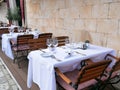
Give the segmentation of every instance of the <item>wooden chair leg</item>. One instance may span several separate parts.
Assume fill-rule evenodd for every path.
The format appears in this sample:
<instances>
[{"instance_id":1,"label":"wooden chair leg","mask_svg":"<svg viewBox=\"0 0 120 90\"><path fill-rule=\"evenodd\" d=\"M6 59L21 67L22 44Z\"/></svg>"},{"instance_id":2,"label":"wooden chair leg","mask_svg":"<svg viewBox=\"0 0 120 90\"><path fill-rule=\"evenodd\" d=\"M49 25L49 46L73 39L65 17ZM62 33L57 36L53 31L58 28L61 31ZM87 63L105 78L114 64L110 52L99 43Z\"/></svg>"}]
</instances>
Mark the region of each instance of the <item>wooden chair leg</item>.
<instances>
[{"instance_id":1,"label":"wooden chair leg","mask_svg":"<svg viewBox=\"0 0 120 90\"><path fill-rule=\"evenodd\" d=\"M113 89L116 90L114 86L111 84L110 84Z\"/></svg>"},{"instance_id":2,"label":"wooden chair leg","mask_svg":"<svg viewBox=\"0 0 120 90\"><path fill-rule=\"evenodd\" d=\"M17 53L16 52L12 52L14 53L14 58L13 62L14 64L17 58Z\"/></svg>"},{"instance_id":3,"label":"wooden chair leg","mask_svg":"<svg viewBox=\"0 0 120 90\"><path fill-rule=\"evenodd\" d=\"M64 88L59 85L60 84L56 82L57 86L57 90L66 90Z\"/></svg>"},{"instance_id":4,"label":"wooden chair leg","mask_svg":"<svg viewBox=\"0 0 120 90\"><path fill-rule=\"evenodd\" d=\"M15 59L17 58L14 58L13 63L15 63Z\"/></svg>"}]
</instances>

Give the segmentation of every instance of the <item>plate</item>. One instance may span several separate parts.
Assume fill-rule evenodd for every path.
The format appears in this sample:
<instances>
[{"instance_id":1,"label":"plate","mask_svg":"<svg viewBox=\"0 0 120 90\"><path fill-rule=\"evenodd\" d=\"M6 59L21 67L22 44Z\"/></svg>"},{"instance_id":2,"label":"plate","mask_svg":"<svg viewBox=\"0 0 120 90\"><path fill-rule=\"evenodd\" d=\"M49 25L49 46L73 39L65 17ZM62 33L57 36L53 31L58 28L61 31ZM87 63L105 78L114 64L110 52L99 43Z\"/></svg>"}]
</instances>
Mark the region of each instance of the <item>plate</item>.
<instances>
[{"instance_id":1,"label":"plate","mask_svg":"<svg viewBox=\"0 0 120 90\"><path fill-rule=\"evenodd\" d=\"M53 54L49 52L44 52L46 53L42 53L41 56L45 57L49 57Z\"/></svg>"},{"instance_id":2,"label":"plate","mask_svg":"<svg viewBox=\"0 0 120 90\"><path fill-rule=\"evenodd\" d=\"M69 48L74 49L81 49L81 46L77 45L76 46L72 46Z\"/></svg>"}]
</instances>

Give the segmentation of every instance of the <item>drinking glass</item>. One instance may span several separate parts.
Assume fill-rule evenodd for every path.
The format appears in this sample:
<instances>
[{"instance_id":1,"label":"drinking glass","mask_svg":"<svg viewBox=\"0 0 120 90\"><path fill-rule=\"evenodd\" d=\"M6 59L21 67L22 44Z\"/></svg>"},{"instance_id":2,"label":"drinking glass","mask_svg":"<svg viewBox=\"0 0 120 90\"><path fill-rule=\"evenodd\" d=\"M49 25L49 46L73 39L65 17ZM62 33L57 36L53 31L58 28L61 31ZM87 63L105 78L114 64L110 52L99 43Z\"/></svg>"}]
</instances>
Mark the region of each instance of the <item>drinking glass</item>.
<instances>
[{"instance_id":1,"label":"drinking glass","mask_svg":"<svg viewBox=\"0 0 120 90\"><path fill-rule=\"evenodd\" d=\"M54 53L56 53L56 47L58 46L58 42L57 38L52 38L52 44L51 51Z\"/></svg>"},{"instance_id":2,"label":"drinking glass","mask_svg":"<svg viewBox=\"0 0 120 90\"><path fill-rule=\"evenodd\" d=\"M52 43L52 44L55 49L58 45L58 41L57 38L53 38Z\"/></svg>"},{"instance_id":3,"label":"drinking glass","mask_svg":"<svg viewBox=\"0 0 120 90\"><path fill-rule=\"evenodd\" d=\"M24 29L23 27L19 27L18 32L21 33L25 30Z\"/></svg>"},{"instance_id":4,"label":"drinking glass","mask_svg":"<svg viewBox=\"0 0 120 90\"><path fill-rule=\"evenodd\" d=\"M66 47L69 43L69 39L67 37L65 40L65 45Z\"/></svg>"},{"instance_id":5,"label":"drinking glass","mask_svg":"<svg viewBox=\"0 0 120 90\"><path fill-rule=\"evenodd\" d=\"M29 29L26 29L26 34L29 34Z\"/></svg>"},{"instance_id":6,"label":"drinking glass","mask_svg":"<svg viewBox=\"0 0 120 90\"><path fill-rule=\"evenodd\" d=\"M20 25L18 28L18 33L20 33Z\"/></svg>"},{"instance_id":7,"label":"drinking glass","mask_svg":"<svg viewBox=\"0 0 120 90\"><path fill-rule=\"evenodd\" d=\"M52 44L52 39L47 39L46 46L47 44L48 48L50 48Z\"/></svg>"}]
</instances>

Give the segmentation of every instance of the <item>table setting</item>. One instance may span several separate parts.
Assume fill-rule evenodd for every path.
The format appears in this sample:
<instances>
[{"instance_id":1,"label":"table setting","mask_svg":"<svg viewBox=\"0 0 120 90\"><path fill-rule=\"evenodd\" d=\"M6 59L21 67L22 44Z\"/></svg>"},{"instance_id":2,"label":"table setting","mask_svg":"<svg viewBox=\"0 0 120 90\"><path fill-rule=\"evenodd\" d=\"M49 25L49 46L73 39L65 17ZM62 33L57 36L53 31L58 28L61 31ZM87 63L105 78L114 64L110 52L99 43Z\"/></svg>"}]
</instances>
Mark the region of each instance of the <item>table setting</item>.
<instances>
[{"instance_id":1,"label":"table setting","mask_svg":"<svg viewBox=\"0 0 120 90\"><path fill-rule=\"evenodd\" d=\"M34 38L38 38L38 34L37 34L33 31L28 31L28 30L25 32L23 32L23 30L19 28L18 32L14 32L14 29L12 28L10 28L8 29L9 33L2 34L2 50L7 56L13 60L14 58L14 56L12 52L10 41L12 38L12 42L13 40L16 45L17 41L17 36L21 35L32 34L34 35Z\"/></svg>"},{"instance_id":2,"label":"table setting","mask_svg":"<svg viewBox=\"0 0 120 90\"><path fill-rule=\"evenodd\" d=\"M91 44L87 45L87 48L83 48L84 42L72 43L68 43L66 42L65 46L60 46L59 48L56 40L54 43L56 43L54 47L53 45L53 40L47 40L47 44L48 48L44 49L35 50L30 52L27 57L29 60L28 70L27 85L29 89L32 86L32 82L36 83L39 86L40 90L56 90L56 86L55 73L54 68L57 67L63 72L74 70L76 68L80 68L80 63L82 60L89 59L89 58L93 60L95 62L102 60L108 53L113 55L117 54L115 52L115 50L108 48L95 45ZM114 65L114 60L110 66ZM86 43L88 44L88 42Z\"/></svg>"}]
</instances>

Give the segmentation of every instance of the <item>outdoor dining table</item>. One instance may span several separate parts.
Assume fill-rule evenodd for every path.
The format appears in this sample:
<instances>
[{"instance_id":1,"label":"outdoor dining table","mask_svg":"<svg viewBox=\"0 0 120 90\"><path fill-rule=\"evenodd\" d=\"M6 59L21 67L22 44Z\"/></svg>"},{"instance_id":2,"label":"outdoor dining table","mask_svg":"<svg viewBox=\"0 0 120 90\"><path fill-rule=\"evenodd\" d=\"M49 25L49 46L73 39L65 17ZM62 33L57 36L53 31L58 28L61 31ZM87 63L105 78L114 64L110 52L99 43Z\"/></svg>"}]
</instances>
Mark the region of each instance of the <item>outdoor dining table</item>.
<instances>
[{"instance_id":1,"label":"outdoor dining table","mask_svg":"<svg viewBox=\"0 0 120 90\"><path fill-rule=\"evenodd\" d=\"M9 26L3 27L5 26L0 27L0 40L2 36L2 34L7 33L9 33L9 29L12 28L13 29L14 28L18 28L18 26L13 25Z\"/></svg>"},{"instance_id":2,"label":"outdoor dining table","mask_svg":"<svg viewBox=\"0 0 120 90\"><path fill-rule=\"evenodd\" d=\"M37 84L39 86L40 90L56 90L56 84L55 73L54 68L57 67L63 72L74 70L76 68L80 68L80 63L82 60L89 59L89 58L95 62L97 62L103 59L108 54L116 55L116 54L115 50L112 49L90 44L88 48L85 50L78 48L71 48L66 46L58 47L55 50L51 51L51 49L47 48L47 49L31 51L28 55L29 63L28 68L27 85L29 89L31 87L33 82ZM109 67L112 67L114 65L115 61L113 59L112 62ZM68 53L73 52L70 54Z\"/></svg>"},{"instance_id":3,"label":"outdoor dining table","mask_svg":"<svg viewBox=\"0 0 120 90\"><path fill-rule=\"evenodd\" d=\"M15 39L13 40L17 42L17 36L19 35L23 35L27 33L23 32L16 33L15 32L13 33L9 34L11 33L2 34L2 50L9 58L13 60L14 58L14 54L12 52L10 41L10 39ZM31 32L29 32L29 34L33 34L34 36L34 38L38 38L38 34L37 34L33 31Z\"/></svg>"},{"instance_id":4,"label":"outdoor dining table","mask_svg":"<svg viewBox=\"0 0 120 90\"><path fill-rule=\"evenodd\" d=\"M0 30L4 29L8 29L10 27L0 27Z\"/></svg>"},{"instance_id":5,"label":"outdoor dining table","mask_svg":"<svg viewBox=\"0 0 120 90\"><path fill-rule=\"evenodd\" d=\"M10 26L4 26L0 27L0 30L3 30L11 28L18 28L18 26L12 25Z\"/></svg>"}]
</instances>

